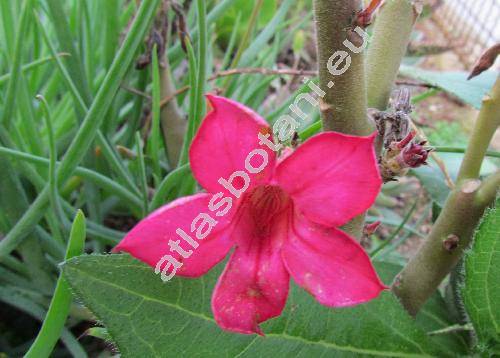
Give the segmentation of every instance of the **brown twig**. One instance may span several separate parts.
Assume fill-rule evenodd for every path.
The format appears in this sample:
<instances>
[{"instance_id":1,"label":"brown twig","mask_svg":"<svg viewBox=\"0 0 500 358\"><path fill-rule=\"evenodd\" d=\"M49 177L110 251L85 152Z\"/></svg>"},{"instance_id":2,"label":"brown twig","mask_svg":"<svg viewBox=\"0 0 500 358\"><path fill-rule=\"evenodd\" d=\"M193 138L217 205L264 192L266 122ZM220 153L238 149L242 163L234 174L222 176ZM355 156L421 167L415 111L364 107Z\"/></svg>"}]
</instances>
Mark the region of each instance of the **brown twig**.
<instances>
[{"instance_id":1,"label":"brown twig","mask_svg":"<svg viewBox=\"0 0 500 358\"><path fill-rule=\"evenodd\" d=\"M132 87L130 87L122 83L120 87L128 92L145 98L149 100L153 99L151 97L151 96L144 92Z\"/></svg>"},{"instance_id":2,"label":"brown twig","mask_svg":"<svg viewBox=\"0 0 500 358\"><path fill-rule=\"evenodd\" d=\"M303 76L310 77L317 76L319 72L312 70L305 70L283 69L278 69L256 68L237 68L219 72L210 77L208 81L212 81L217 79L223 77L241 74L249 74L272 75L282 75Z\"/></svg>"},{"instance_id":3,"label":"brown twig","mask_svg":"<svg viewBox=\"0 0 500 358\"><path fill-rule=\"evenodd\" d=\"M207 81L213 81L222 77L244 74L254 74L270 76L275 75L283 76L286 75L293 76L314 77L318 75L318 72L314 70L292 69L287 68L283 69L255 68L238 68L218 72L209 77ZM438 87L430 84L413 82L402 80L398 80L395 84L402 86L412 86L432 89ZM160 104L162 107L172 100L176 96L181 94L189 90L189 86L185 86L176 91L173 95L163 98ZM132 87L122 84L121 87L125 90L134 94L142 96L151 101L151 96Z\"/></svg>"}]
</instances>

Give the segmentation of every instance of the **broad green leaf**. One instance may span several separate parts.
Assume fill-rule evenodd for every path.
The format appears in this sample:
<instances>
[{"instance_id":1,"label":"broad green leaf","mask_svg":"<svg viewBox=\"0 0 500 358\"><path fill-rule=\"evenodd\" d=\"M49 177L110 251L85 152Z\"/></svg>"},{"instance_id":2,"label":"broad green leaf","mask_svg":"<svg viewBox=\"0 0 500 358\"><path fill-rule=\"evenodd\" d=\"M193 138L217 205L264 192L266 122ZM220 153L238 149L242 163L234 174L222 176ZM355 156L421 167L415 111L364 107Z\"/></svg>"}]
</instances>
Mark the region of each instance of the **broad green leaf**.
<instances>
[{"instance_id":1,"label":"broad green leaf","mask_svg":"<svg viewBox=\"0 0 500 358\"><path fill-rule=\"evenodd\" d=\"M429 165L420 167L411 171L420 181L431 197L433 201L437 203L442 209L451 189L446 184L445 176L433 158L430 158ZM438 156L443 162L452 180L456 181L461 163L463 159L463 154L451 153L439 153ZM490 160L486 158L483 163L481 169L481 175L486 176L491 174L498 170L497 166Z\"/></svg>"},{"instance_id":2,"label":"broad green leaf","mask_svg":"<svg viewBox=\"0 0 500 358\"><path fill-rule=\"evenodd\" d=\"M381 297L369 303L352 308L330 309L319 304L303 290L293 285L285 310L281 316L262 325L266 337L234 334L223 331L214 322L210 308L210 298L216 279L220 273L222 264L202 278L189 280L176 278L165 285L151 268L127 255L114 255L102 256L94 255L75 258L64 264L63 271L74 292L94 313L105 326L124 357L149 356L201 356L205 357L236 356L254 357L267 356L274 357L303 356L355 356L364 355L394 357L425 356L446 356L451 349L434 341L407 315L391 292L384 292ZM379 270L387 283L386 264L380 264Z\"/></svg>"},{"instance_id":3,"label":"broad green leaf","mask_svg":"<svg viewBox=\"0 0 500 358\"><path fill-rule=\"evenodd\" d=\"M416 320L417 325L429 333L430 332L436 331L456 325L458 323L450 319L451 315L447 307L444 299L438 291L427 302L417 315ZM445 346L456 355L466 355L468 348L468 344L464 332L450 332L450 333L433 336L434 341L438 342Z\"/></svg>"},{"instance_id":4,"label":"broad green leaf","mask_svg":"<svg viewBox=\"0 0 500 358\"><path fill-rule=\"evenodd\" d=\"M468 73L464 72L441 72L426 70L414 66L402 65L399 71L401 75L422 81L429 84L436 86L447 92L456 96L465 103L470 105L477 109L481 107L482 100L492 87L497 77L496 71L486 71L482 74L467 82Z\"/></svg>"},{"instance_id":5,"label":"broad green leaf","mask_svg":"<svg viewBox=\"0 0 500 358\"><path fill-rule=\"evenodd\" d=\"M419 168L412 170L412 174L414 174L420 181L430 196L433 201L441 208L443 207L450 192L450 188L446 185L445 178L443 173L433 161L433 164L428 166L423 166Z\"/></svg>"},{"instance_id":6,"label":"broad green leaf","mask_svg":"<svg viewBox=\"0 0 500 358\"><path fill-rule=\"evenodd\" d=\"M457 324L458 322L451 320L451 315L447 307L444 299L439 290L429 299L416 316L416 324L427 333L444 329ZM445 334L437 335L432 338L447 347L447 350L452 352L456 355L465 355L468 349L468 345L464 336L458 332L452 332ZM384 282L391 282L396 275L400 272L403 266L398 264L389 264L384 259L383 263L375 261L375 265Z\"/></svg>"},{"instance_id":7,"label":"broad green leaf","mask_svg":"<svg viewBox=\"0 0 500 358\"><path fill-rule=\"evenodd\" d=\"M484 345L489 346L495 342L500 343L500 208L498 207L500 201L497 201L497 207L488 211L485 215L475 235L474 241L472 249L466 257L465 264L465 286L463 292L465 305L477 333L479 339Z\"/></svg>"}]
</instances>

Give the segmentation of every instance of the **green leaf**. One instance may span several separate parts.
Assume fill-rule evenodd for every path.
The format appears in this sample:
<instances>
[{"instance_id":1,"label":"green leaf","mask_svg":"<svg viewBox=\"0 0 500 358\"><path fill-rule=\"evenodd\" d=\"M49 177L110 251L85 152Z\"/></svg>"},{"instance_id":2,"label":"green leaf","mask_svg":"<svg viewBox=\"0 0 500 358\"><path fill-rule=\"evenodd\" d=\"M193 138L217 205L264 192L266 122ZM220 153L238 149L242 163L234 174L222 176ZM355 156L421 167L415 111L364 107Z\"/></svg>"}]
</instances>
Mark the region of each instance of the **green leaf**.
<instances>
[{"instance_id":1,"label":"green leaf","mask_svg":"<svg viewBox=\"0 0 500 358\"><path fill-rule=\"evenodd\" d=\"M135 52L142 43L145 34L154 16L160 0L143 1L116 57L84 119L63 158L57 172L57 176L60 186L65 183L80 163L94 140L99 128L103 122L115 95L134 57ZM47 187L41 191L36 199L22 217L0 243L0 258L6 256L16 248L44 214L49 200L49 191Z\"/></svg>"},{"instance_id":2,"label":"green leaf","mask_svg":"<svg viewBox=\"0 0 500 358\"><path fill-rule=\"evenodd\" d=\"M439 292L438 292L431 297L420 311L416 317L416 323L429 334L430 333L448 328L457 324L458 323L450 319L451 315L447 307L444 299ZM434 340L447 347L456 355L466 355L468 348L468 344L465 335L460 332L448 332L450 333L437 335L433 337Z\"/></svg>"},{"instance_id":3,"label":"green leaf","mask_svg":"<svg viewBox=\"0 0 500 358\"><path fill-rule=\"evenodd\" d=\"M447 307L444 299L439 290L426 302L415 318L415 321L418 326L429 334L436 331L448 328L458 323L450 319L451 315ZM447 350L452 352L456 355L465 355L468 349L468 345L464 336L457 332L452 332L433 337L433 340L447 347ZM392 282L395 276L402 270L403 266L398 264L391 264L385 262L375 262L377 270L384 282Z\"/></svg>"},{"instance_id":4,"label":"green leaf","mask_svg":"<svg viewBox=\"0 0 500 358\"><path fill-rule=\"evenodd\" d=\"M402 65L399 71L401 75L422 81L429 84L436 86L447 92L456 96L465 103L470 105L477 109L480 109L483 97L487 94L492 87L497 77L496 71L486 71L482 74L467 82L468 73L464 72L440 72L421 69L413 66Z\"/></svg>"},{"instance_id":5,"label":"green leaf","mask_svg":"<svg viewBox=\"0 0 500 358\"><path fill-rule=\"evenodd\" d=\"M465 305L481 343L485 345L490 345L494 342L500 342L500 250L500 211L499 207L500 201L497 201L496 208L488 210L483 219L475 235L474 241L472 249L466 257L465 264L465 286L463 292Z\"/></svg>"},{"instance_id":6,"label":"green leaf","mask_svg":"<svg viewBox=\"0 0 500 358\"><path fill-rule=\"evenodd\" d=\"M434 202L442 208L450 192L450 188L446 185L446 178L436 162L433 158L429 158L429 165L410 170L412 171L410 172L418 178ZM439 157L444 164L452 180L456 181L461 164L463 160L463 155L459 153L439 153ZM481 169L481 176L486 176L492 174L498 170L497 166L490 159L486 158L483 163ZM457 132L458 128L456 128L454 132L449 133L450 137L454 136L455 140L457 140ZM435 139L429 139L432 144L436 143ZM447 127L451 127L448 123Z\"/></svg>"},{"instance_id":7,"label":"green leaf","mask_svg":"<svg viewBox=\"0 0 500 358\"><path fill-rule=\"evenodd\" d=\"M250 16L244 16L239 24L236 20L239 14L251 14L254 5L254 1L240 0L236 0L234 5L227 10L224 14L216 23L218 37L224 45L227 44L233 32L236 31L238 43L243 36L243 34L248 26ZM265 26L272 18L276 10L276 0L264 0L263 3L262 8L259 13L258 23L259 27Z\"/></svg>"},{"instance_id":8,"label":"green leaf","mask_svg":"<svg viewBox=\"0 0 500 358\"><path fill-rule=\"evenodd\" d=\"M49 357L61 334L64 328L72 300L72 296L68 284L64 278L60 275L53 297L39 333L33 344L25 356L26 358ZM83 253L85 244L85 218L83 212L79 210L73 222L66 252L65 259L68 259Z\"/></svg>"},{"instance_id":9,"label":"green leaf","mask_svg":"<svg viewBox=\"0 0 500 358\"><path fill-rule=\"evenodd\" d=\"M450 192L450 188L446 184L444 173L434 164L433 165L425 166L415 169L411 171L420 181L426 190L429 194L432 200L441 208L443 207Z\"/></svg>"},{"instance_id":10,"label":"green leaf","mask_svg":"<svg viewBox=\"0 0 500 358\"><path fill-rule=\"evenodd\" d=\"M109 334L105 328L101 327L91 327L93 328L89 328L85 333L86 335L101 339L108 342L111 342L111 338L109 335Z\"/></svg>"},{"instance_id":11,"label":"green leaf","mask_svg":"<svg viewBox=\"0 0 500 358\"><path fill-rule=\"evenodd\" d=\"M351 308L331 309L319 304L303 290L293 285L285 310L281 316L262 325L266 337L228 333L220 329L213 320L210 308L210 298L214 285L223 265L199 279L188 279L176 278L165 285L150 267L126 255L93 255L75 258L64 264L63 271L74 292L94 313L105 326L124 357L147 356L201 356L205 357L238 356L258 357L262 356L281 357L296 356L299 352L305 356L355 356L364 355L392 357L431 356L445 356L450 354L447 346L442 347L430 338L426 334L402 308L395 297L389 292L382 293L381 297L369 303ZM379 270L383 278L387 278L387 264L379 264Z\"/></svg>"},{"instance_id":12,"label":"green leaf","mask_svg":"<svg viewBox=\"0 0 500 358\"><path fill-rule=\"evenodd\" d=\"M186 164L177 168L165 177L158 187L150 203L149 211L153 211L165 204L182 196L194 194L193 193L196 187L196 183L192 174L189 164Z\"/></svg>"}]
</instances>

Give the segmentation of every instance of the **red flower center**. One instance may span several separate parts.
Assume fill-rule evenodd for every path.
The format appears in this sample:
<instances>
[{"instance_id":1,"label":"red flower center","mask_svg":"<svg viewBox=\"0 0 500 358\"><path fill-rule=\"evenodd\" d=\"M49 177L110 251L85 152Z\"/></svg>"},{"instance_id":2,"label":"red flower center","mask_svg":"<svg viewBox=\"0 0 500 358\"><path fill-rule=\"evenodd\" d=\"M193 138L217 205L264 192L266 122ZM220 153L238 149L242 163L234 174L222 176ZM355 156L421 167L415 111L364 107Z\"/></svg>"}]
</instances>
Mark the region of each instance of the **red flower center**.
<instances>
[{"instance_id":1,"label":"red flower center","mask_svg":"<svg viewBox=\"0 0 500 358\"><path fill-rule=\"evenodd\" d=\"M285 210L290 207L291 203L290 197L280 187L273 185L261 185L248 192L243 199L242 205L248 209L256 230L255 234L261 237L265 237L269 235L272 225Z\"/></svg>"}]
</instances>

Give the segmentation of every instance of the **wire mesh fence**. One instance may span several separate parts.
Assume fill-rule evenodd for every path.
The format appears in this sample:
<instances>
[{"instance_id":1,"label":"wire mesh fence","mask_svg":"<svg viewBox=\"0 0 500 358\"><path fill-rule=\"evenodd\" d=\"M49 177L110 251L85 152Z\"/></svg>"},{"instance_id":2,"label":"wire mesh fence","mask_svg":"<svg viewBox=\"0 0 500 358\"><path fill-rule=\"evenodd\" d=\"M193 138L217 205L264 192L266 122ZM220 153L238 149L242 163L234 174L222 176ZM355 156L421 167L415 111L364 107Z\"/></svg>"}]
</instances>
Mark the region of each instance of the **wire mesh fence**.
<instances>
[{"instance_id":1,"label":"wire mesh fence","mask_svg":"<svg viewBox=\"0 0 500 358\"><path fill-rule=\"evenodd\" d=\"M486 49L500 42L500 0L443 0L435 12L433 18L442 30L456 53L465 66L469 67L475 63L475 62Z\"/></svg>"}]
</instances>

